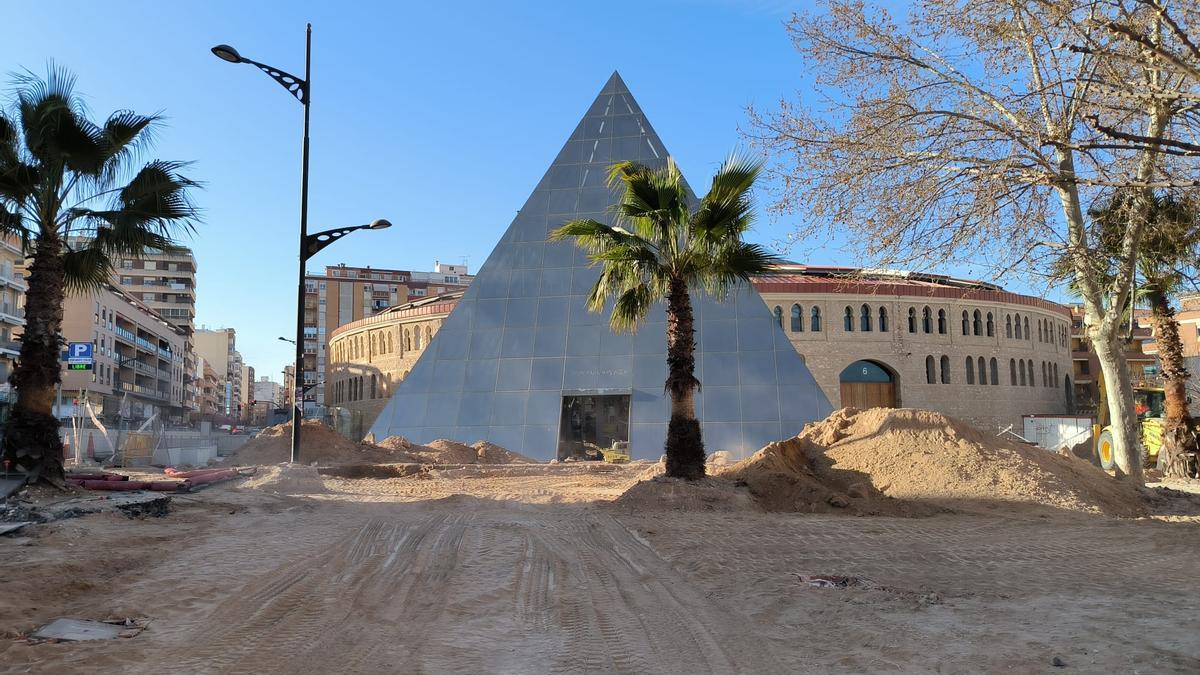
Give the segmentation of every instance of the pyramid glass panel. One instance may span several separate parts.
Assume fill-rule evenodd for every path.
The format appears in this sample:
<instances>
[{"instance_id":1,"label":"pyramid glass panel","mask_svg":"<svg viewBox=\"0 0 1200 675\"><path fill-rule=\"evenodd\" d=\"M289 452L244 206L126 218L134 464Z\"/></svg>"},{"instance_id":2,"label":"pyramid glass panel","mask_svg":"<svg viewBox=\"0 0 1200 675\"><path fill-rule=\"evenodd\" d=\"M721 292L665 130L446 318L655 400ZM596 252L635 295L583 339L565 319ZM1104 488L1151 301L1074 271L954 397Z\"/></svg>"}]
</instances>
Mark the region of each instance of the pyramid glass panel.
<instances>
[{"instance_id":1,"label":"pyramid glass panel","mask_svg":"<svg viewBox=\"0 0 1200 675\"><path fill-rule=\"evenodd\" d=\"M610 164L631 159L655 167L666 163L667 151L619 75L614 72L480 270L475 279L370 429L377 439L399 434L421 444L443 437L469 443L483 439L536 459L598 457L598 448L626 441L634 458L657 459L663 450L670 407L664 388L666 373L665 310L657 304L635 335L614 334L607 326L607 314L588 312L585 298L600 274L571 241L547 242L549 231L570 220L583 217L611 223L610 209L620 194L605 185ZM829 415L830 404L756 291L742 283L722 302L694 291L698 378L703 386L695 399L707 449L743 457L769 442L796 435L806 423Z\"/></svg>"}]
</instances>

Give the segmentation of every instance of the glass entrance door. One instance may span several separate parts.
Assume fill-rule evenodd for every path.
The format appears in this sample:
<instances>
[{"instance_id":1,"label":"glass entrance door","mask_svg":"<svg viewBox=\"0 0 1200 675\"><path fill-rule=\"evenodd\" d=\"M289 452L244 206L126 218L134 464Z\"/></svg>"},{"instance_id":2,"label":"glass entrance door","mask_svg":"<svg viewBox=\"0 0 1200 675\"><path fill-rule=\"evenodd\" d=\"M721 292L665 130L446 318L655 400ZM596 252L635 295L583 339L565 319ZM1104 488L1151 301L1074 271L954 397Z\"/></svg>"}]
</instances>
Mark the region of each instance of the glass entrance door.
<instances>
[{"instance_id":1,"label":"glass entrance door","mask_svg":"<svg viewBox=\"0 0 1200 675\"><path fill-rule=\"evenodd\" d=\"M611 448L615 442L628 442L630 398L628 394L612 395L563 395L562 402L560 428L557 455L560 460L571 458L579 460L603 460L600 450Z\"/></svg>"}]
</instances>

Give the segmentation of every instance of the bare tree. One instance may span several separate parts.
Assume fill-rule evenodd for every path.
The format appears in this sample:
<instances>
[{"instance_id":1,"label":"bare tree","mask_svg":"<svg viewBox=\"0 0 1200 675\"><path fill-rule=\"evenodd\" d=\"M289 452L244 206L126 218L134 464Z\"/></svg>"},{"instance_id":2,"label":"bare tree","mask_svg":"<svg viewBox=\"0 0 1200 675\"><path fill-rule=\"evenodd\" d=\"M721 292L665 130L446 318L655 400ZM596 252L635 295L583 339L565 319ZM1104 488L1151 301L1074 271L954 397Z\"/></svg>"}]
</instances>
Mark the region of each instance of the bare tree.
<instances>
[{"instance_id":1,"label":"bare tree","mask_svg":"<svg viewBox=\"0 0 1200 675\"><path fill-rule=\"evenodd\" d=\"M1189 159L1186 149L1174 148L1169 162L1162 139L1172 139L1175 103L1154 97L1142 98L1139 115L1111 113L1112 102L1131 100L1094 83L1121 74L1146 82L1161 81L1161 73L1144 59L1116 59L1130 53L1129 41L1104 23L1121 21L1143 34L1152 28L1151 7L1126 8L1117 3L1047 0L926 0L913 9L902 26L885 12L851 0L827 0L823 12L794 16L787 28L814 75L821 101L783 102L777 112L763 116L752 110L753 138L777 160L769 169L779 188L776 209L806 211L810 218L796 236L809 237L829 228L851 235L865 257L880 265L923 265L984 261L996 276L1040 273L1046 263L1068 257L1084 307L1087 333L1096 351L1106 385L1118 465L1123 474L1140 483L1142 468L1132 387L1120 336L1121 307L1126 305L1144 218L1131 218L1123 232L1110 283L1094 275L1095 229L1084 216L1088 203L1115 187L1196 184L1195 176L1172 178ZM1141 142L1121 142L1087 123L1091 118L1113 130L1138 136Z\"/></svg>"}]
</instances>

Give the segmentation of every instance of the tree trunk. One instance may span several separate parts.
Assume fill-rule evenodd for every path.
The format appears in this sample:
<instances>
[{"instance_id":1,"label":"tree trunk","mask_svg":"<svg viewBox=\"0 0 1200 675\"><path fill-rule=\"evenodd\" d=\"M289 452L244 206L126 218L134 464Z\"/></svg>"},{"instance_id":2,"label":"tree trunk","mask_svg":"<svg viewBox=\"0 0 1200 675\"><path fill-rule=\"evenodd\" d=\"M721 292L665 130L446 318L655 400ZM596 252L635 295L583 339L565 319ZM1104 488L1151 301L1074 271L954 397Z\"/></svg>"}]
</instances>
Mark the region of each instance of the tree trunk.
<instances>
[{"instance_id":1,"label":"tree trunk","mask_svg":"<svg viewBox=\"0 0 1200 675\"><path fill-rule=\"evenodd\" d=\"M667 306L667 351L668 373L665 388L671 398L671 413L665 446L667 476L695 480L705 476L705 453L700 426L695 414L694 392L700 384L695 376L695 355L693 311L687 286L683 280L675 279L670 284Z\"/></svg>"},{"instance_id":2,"label":"tree trunk","mask_svg":"<svg viewBox=\"0 0 1200 675\"><path fill-rule=\"evenodd\" d=\"M4 432L4 459L14 467L27 470L31 482L40 479L59 484L63 478L63 447L59 432L59 422L53 411L56 387L61 381L61 364L63 304L65 295L62 241L55 236L42 236L37 242L28 280L25 311L26 324L21 339L20 357L9 380L17 391L17 400Z\"/></svg>"},{"instance_id":3,"label":"tree trunk","mask_svg":"<svg viewBox=\"0 0 1200 675\"><path fill-rule=\"evenodd\" d=\"M1134 405L1134 392L1126 358L1124 352L1124 342L1115 330L1107 339L1099 329L1088 332L1093 335L1092 344L1101 367L1110 419L1110 428L1113 436L1114 454L1118 477L1126 478L1140 485L1144 482L1143 473L1144 450L1141 443L1139 422Z\"/></svg>"},{"instance_id":4,"label":"tree trunk","mask_svg":"<svg viewBox=\"0 0 1200 675\"><path fill-rule=\"evenodd\" d=\"M1192 434L1193 422L1188 408L1186 385L1189 374L1183 360L1183 353L1178 324L1167 297L1161 290L1153 289L1148 296L1160 362L1165 394L1163 435L1157 465L1165 477L1190 477L1189 455L1197 451L1197 438Z\"/></svg>"},{"instance_id":5,"label":"tree trunk","mask_svg":"<svg viewBox=\"0 0 1200 675\"><path fill-rule=\"evenodd\" d=\"M1061 179L1056 188L1067 224L1068 252L1084 309L1085 331L1097 357L1105 385L1104 389L1119 476L1125 477L1139 484L1143 483L1139 424L1133 406L1133 391L1120 337L1120 311L1112 308L1124 306L1129 286L1128 282L1115 284L1116 293L1110 293L1111 307L1106 310L1105 297L1107 291L1093 275L1092 253L1087 243L1086 228L1074 172L1073 156L1069 150L1061 149L1055 153ZM1117 279L1128 279L1132 272L1132 253L1136 248L1138 231L1127 232L1124 243L1131 251L1119 265Z\"/></svg>"}]
</instances>

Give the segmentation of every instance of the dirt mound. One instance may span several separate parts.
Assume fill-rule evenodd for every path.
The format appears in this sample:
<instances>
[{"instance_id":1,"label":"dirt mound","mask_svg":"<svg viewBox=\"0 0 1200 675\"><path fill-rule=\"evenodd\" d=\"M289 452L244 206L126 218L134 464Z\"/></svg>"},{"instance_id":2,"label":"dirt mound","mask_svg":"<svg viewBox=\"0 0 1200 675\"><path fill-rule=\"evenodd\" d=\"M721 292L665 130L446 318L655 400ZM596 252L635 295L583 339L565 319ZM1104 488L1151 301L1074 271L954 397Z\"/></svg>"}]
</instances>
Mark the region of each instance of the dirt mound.
<instances>
[{"instance_id":1,"label":"dirt mound","mask_svg":"<svg viewBox=\"0 0 1200 675\"><path fill-rule=\"evenodd\" d=\"M857 472L830 467L823 447L803 435L766 446L750 457L727 468L718 470L717 475L747 486L758 504L766 511L812 513L846 513L855 515L916 516L932 515L943 510L931 505L907 502L891 498L875 486L868 477Z\"/></svg>"},{"instance_id":2,"label":"dirt mound","mask_svg":"<svg viewBox=\"0 0 1200 675\"><path fill-rule=\"evenodd\" d=\"M535 460L487 441L478 441L471 446L477 451L477 462L483 464L509 464L540 463Z\"/></svg>"},{"instance_id":3,"label":"dirt mound","mask_svg":"<svg viewBox=\"0 0 1200 675\"><path fill-rule=\"evenodd\" d=\"M641 480L608 505L608 507L638 513L650 511L705 511L728 512L761 511L749 491L727 479L711 477L693 481L657 476L648 480Z\"/></svg>"},{"instance_id":4,"label":"dirt mound","mask_svg":"<svg viewBox=\"0 0 1200 675\"><path fill-rule=\"evenodd\" d=\"M240 483L237 489L246 490L255 490L273 494L286 495L303 495L318 494L326 492L325 486L315 467L300 465L278 465L265 468L252 477Z\"/></svg>"},{"instance_id":5,"label":"dirt mound","mask_svg":"<svg viewBox=\"0 0 1200 675\"><path fill-rule=\"evenodd\" d=\"M802 505L810 505L829 492L841 493L850 501L846 510L873 513L933 506L965 511L1046 507L1127 517L1140 516L1144 511L1137 488L1116 480L1084 460L1009 441L983 433L962 422L934 412L911 409L873 409L862 411L848 408L837 411L824 421L809 425L799 436L767 447L722 473L746 481L765 507L782 509L794 497ZM789 495L775 495L782 487Z\"/></svg>"},{"instance_id":6,"label":"dirt mound","mask_svg":"<svg viewBox=\"0 0 1200 675\"><path fill-rule=\"evenodd\" d=\"M428 464L513 464L538 463L537 461L486 441L479 441L470 446L447 439L437 439L426 445L415 444L402 436L391 436L380 442L379 446L383 448L406 453L412 457L411 461Z\"/></svg>"},{"instance_id":7,"label":"dirt mound","mask_svg":"<svg viewBox=\"0 0 1200 675\"><path fill-rule=\"evenodd\" d=\"M388 463L416 461L413 457L403 452L365 443L356 443L342 436L328 426L317 420L305 420L301 429L300 462L305 463ZM291 423L267 427L257 437L246 442L233 456L237 463L264 465L290 461L291 443Z\"/></svg>"}]
</instances>

